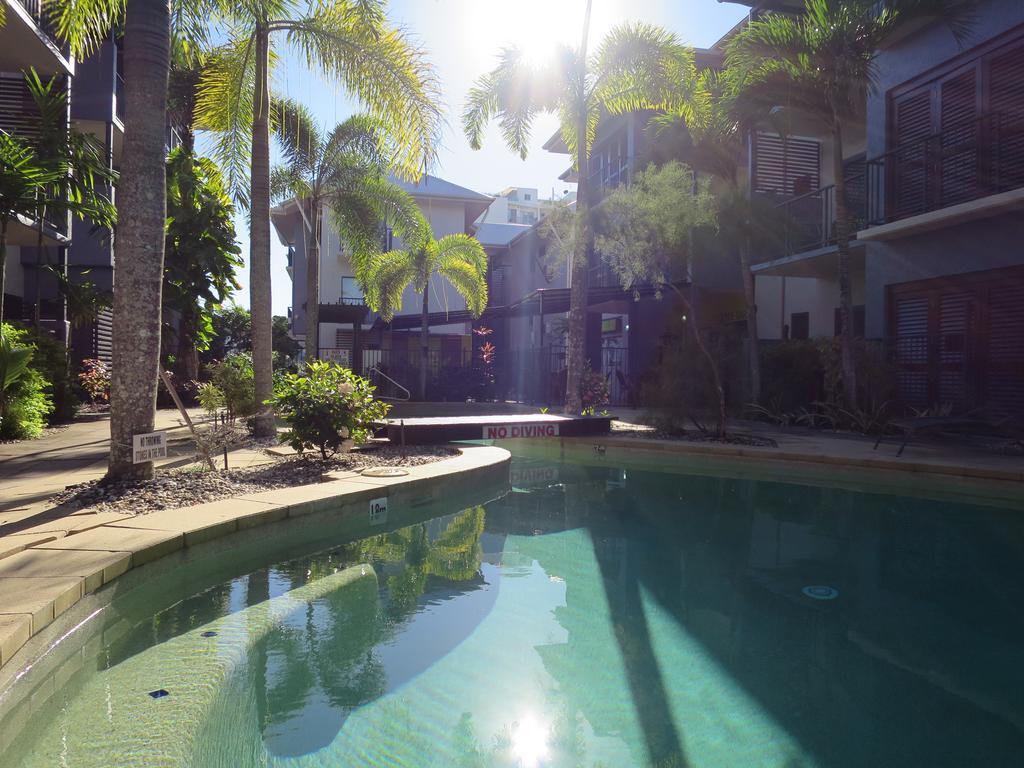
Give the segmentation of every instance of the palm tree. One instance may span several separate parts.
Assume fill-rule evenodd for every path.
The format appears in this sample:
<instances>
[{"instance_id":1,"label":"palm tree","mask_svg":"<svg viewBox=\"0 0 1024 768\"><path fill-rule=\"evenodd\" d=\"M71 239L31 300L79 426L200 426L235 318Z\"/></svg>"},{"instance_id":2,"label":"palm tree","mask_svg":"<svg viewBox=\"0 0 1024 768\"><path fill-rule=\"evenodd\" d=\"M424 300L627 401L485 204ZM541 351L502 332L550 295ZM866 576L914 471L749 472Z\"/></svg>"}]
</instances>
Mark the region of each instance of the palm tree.
<instances>
[{"instance_id":1,"label":"palm tree","mask_svg":"<svg viewBox=\"0 0 1024 768\"><path fill-rule=\"evenodd\" d=\"M481 244L473 237L463 234L453 234L434 240L429 224L418 211L410 222L394 221L396 232L400 237L405 248L363 255L357 262L356 271L368 305L388 322L401 306L403 293L409 285L422 295L421 326L420 330L421 356L419 395L422 400L426 398L427 374L429 359L429 294L431 279L435 274L447 280L464 299L472 316L479 317L487 306L487 256Z\"/></svg>"},{"instance_id":2,"label":"palm tree","mask_svg":"<svg viewBox=\"0 0 1024 768\"><path fill-rule=\"evenodd\" d=\"M741 97L763 109L785 105L818 118L832 137L835 211L835 235L837 244L843 390L847 408L857 408L857 378L854 358L850 242L853 227L847 206L843 146L844 129L848 122L863 115L868 94L878 81L876 57L882 44L901 28L923 19L944 18L959 41L969 30L969 12L975 0L889 0L881 5L874 0L805 0L802 15L768 14L747 24L727 45L726 67L737 80Z\"/></svg>"},{"instance_id":3,"label":"palm tree","mask_svg":"<svg viewBox=\"0 0 1024 768\"><path fill-rule=\"evenodd\" d=\"M581 231L570 266L571 281L566 406L567 413L581 412L580 384L584 368L588 272L588 255L593 249L593 234L588 219L588 209L593 203L589 188L589 157L600 116L646 109L675 109L685 113L689 99L685 86L695 83L696 71L691 52L670 33L656 26L628 23L611 30L594 55L588 58L588 37L592 0L587 0L580 46L576 49L560 47L548 65L536 68L517 47L505 49L496 68L477 80L468 95L462 126L471 146L479 150L487 123L496 117L508 148L526 158L532 122L537 113L548 112L559 115L561 135L573 156L578 178L576 205Z\"/></svg>"},{"instance_id":4,"label":"palm tree","mask_svg":"<svg viewBox=\"0 0 1024 768\"><path fill-rule=\"evenodd\" d=\"M396 141L396 163L409 177L416 177L433 159L440 121L435 76L420 51L386 21L384 0L283 0L256 0L227 8L231 40L215 53L200 82L199 117L205 127L221 132L215 155L236 191L245 175L245 157L249 157L249 194L243 197L250 207L250 304L252 315L253 355L257 401L264 404L272 390L270 239L270 70L278 58L272 44L279 38L303 56L310 68L335 78L365 105L367 111L387 125ZM273 416L264 405L254 425L257 436L274 435Z\"/></svg>"},{"instance_id":5,"label":"palm tree","mask_svg":"<svg viewBox=\"0 0 1024 768\"><path fill-rule=\"evenodd\" d=\"M125 111L127 129L124 140L117 199L118 229L114 245L117 270L114 291L111 395L111 441L108 478L146 479L153 477L153 462L132 463L132 436L151 431L154 426L159 365L166 195L165 180L167 89L171 58L173 22L178 50L189 52L203 38L215 5L207 0L177 0L173 8L166 0L59 0L53 12L58 35L67 41L75 57L87 57L105 40L113 26L121 25L124 33Z\"/></svg>"},{"instance_id":6,"label":"palm tree","mask_svg":"<svg viewBox=\"0 0 1024 768\"><path fill-rule=\"evenodd\" d=\"M177 311L177 361L186 380L198 378L198 350L207 348L213 335L212 311L223 303L238 286L234 275L243 264L233 225L234 208L215 164L207 158L197 157L183 146L171 151L168 161L167 186L167 217L164 308Z\"/></svg>"},{"instance_id":7,"label":"palm tree","mask_svg":"<svg viewBox=\"0 0 1024 768\"><path fill-rule=\"evenodd\" d=\"M287 99L274 102L275 131L287 164L276 167L271 176L271 196L277 200L295 199L305 210L304 220L308 236L306 250L306 360L317 359L319 350L319 311L321 214L326 203L337 213L335 217L339 232L346 238L355 253L365 252L377 239L380 217L373 209L387 207L384 195L394 198L404 194L400 189L385 182L383 176L389 164L390 154L380 122L366 115L351 116L328 133L322 131L306 108Z\"/></svg>"},{"instance_id":8,"label":"palm tree","mask_svg":"<svg viewBox=\"0 0 1024 768\"><path fill-rule=\"evenodd\" d=\"M36 214L39 197L47 195L46 188L58 180L58 173L40 164L33 149L20 139L0 130L0 318L3 318L3 300L8 230L11 219L20 216L31 218Z\"/></svg>"}]
</instances>

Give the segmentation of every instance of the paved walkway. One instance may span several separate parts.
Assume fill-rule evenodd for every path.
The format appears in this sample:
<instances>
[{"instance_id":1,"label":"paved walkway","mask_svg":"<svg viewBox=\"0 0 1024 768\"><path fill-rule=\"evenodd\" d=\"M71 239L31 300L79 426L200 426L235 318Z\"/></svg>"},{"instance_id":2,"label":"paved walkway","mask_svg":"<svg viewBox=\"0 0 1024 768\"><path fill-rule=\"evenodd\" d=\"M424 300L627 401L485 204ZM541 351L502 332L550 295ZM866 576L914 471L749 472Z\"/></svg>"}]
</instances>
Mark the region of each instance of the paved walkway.
<instances>
[{"instance_id":1,"label":"paved walkway","mask_svg":"<svg viewBox=\"0 0 1024 768\"><path fill-rule=\"evenodd\" d=\"M105 474L109 449L109 417L105 415L89 415L80 418L65 428L53 430L36 440L0 444L0 536L28 520L33 522L50 519L67 513L48 504L47 500L68 486L100 478ZM156 428L169 430L169 458L158 462L158 466L183 466L192 462L195 455L195 447L179 411L165 409L157 412ZM237 449L229 453L229 467L251 466L271 461L264 453L249 449ZM203 417L203 412L197 409L188 412L195 421ZM219 467L223 460L218 457Z\"/></svg>"}]
</instances>

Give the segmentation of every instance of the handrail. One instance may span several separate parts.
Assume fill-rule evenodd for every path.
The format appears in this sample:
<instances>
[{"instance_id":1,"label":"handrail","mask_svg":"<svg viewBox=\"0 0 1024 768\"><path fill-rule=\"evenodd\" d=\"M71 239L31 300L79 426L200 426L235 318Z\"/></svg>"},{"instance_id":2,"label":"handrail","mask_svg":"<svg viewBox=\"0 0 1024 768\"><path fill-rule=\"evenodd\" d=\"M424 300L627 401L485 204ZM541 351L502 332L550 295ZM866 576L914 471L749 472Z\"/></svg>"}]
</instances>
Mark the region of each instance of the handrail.
<instances>
[{"instance_id":1,"label":"handrail","mask_svg":"<svg viewBox=\"0 0 1024 768\"><path fill-rule=\"evenodd\" d=\"M389 382L399 390L405 393L405 397L400 398L398 397L379 396L375 399L384 400L392 400L398 402L408 402L411 398L411 392L406 388L383 372L377 365L372 365L368 372L371 374L375 373Z\"/></svg>"}]
</instances>

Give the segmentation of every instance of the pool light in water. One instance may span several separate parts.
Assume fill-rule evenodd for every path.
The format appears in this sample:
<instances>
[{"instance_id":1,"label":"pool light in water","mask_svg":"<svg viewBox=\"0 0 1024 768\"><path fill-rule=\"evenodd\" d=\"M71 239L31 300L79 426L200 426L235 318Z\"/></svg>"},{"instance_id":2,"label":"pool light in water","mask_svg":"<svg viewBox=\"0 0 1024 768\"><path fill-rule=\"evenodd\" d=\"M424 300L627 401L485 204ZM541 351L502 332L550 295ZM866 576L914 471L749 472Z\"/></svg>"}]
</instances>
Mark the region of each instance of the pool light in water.
<instances>
[{"instance_id":1,"label":"pool light in water","mask_svg":"<svg viewBox=\"0 0 1024 768\"><path fill-rule=\"evenodd\" d=\"M537 721L532 715L528 715L514 725L512 737L512 750L518 762L517 764L523 768L536 768L547 755L548 750L546 730Z\"/></svg>"},{"instance_id":2,"label":"pool light in water","mask_svg":"<svg viewBox=\"0 0 1024 768\"><path fill-rule=\"evenodd\" d=\"M816 585L807 586L802 589L802 593L806 596L818 600L831 600L836 598L840 595L837 589L828 586Z\"/></svg>"}]
</instances>

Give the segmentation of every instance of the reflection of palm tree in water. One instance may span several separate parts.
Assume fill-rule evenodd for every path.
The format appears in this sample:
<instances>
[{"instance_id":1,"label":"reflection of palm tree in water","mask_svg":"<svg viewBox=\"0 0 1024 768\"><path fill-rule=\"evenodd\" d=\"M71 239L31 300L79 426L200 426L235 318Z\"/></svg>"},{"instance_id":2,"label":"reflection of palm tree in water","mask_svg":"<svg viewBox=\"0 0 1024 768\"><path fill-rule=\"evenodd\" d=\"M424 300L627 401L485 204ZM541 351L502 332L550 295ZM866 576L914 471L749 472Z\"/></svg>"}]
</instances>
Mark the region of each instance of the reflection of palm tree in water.
<instances>
[{"instance_id":1,"label":"reflection of palm tree in water","mask_svg":"<svg viewBox=\"0 0 1024 768\"><path fill-rule=\"evenodd\" d=\"M370 563L378 574L387 573L388 599L386 611L380 610L377 579L360 579L307 606L304 611L267 636L252 650L259 679L252 681L260 701L260 728L269 747L278 754L301 754L330 743L352 710L381 696L387 688L387 672L373 653L374 647L385 640L416 609L431 576L452 582L467 581L479 573L481 558L480 537L484 528L485 511L480 506L455 514L439 537L430 541L426 525L419 524L350 544L341 551L341 561ZM307 714L311 707L321 710L316 718L303 718L301 753L292 749L286 723ZM315 567L320 559L285 569L294 588L323 569ZM307 733L313 722L319 723L324 733ZM334 713L326 718L325 707Z\"/></svg>"}]
</instances>

